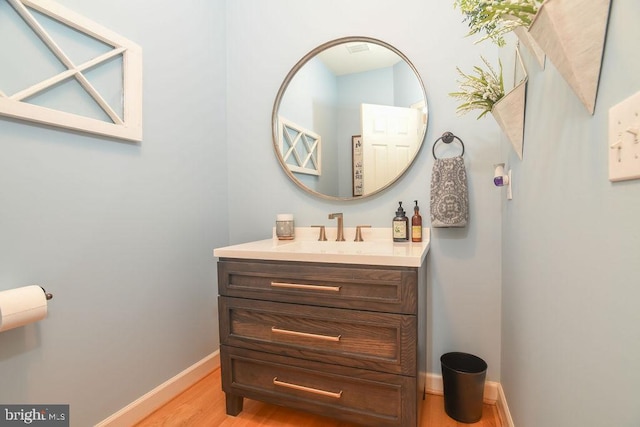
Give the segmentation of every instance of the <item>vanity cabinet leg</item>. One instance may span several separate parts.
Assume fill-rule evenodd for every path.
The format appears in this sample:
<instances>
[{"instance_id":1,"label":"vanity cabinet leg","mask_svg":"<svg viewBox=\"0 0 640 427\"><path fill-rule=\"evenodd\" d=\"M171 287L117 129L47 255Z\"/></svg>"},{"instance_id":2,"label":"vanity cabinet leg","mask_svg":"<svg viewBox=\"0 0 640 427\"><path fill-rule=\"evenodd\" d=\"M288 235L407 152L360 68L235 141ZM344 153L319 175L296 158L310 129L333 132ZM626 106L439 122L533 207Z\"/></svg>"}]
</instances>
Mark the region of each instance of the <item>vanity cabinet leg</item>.
<instances>
[{"instance_id":1,"label":"vanity cabinet leg","mask_svg":"<svg viewBox=\"0 0 640 427\"><path fill-rule=\"evenodd\" d=\"M227 415L236 416L242 411L243 407L243 398L244 397L228 393L225 393L226 399L226 411Z\"/></svg>"}]
</instances>

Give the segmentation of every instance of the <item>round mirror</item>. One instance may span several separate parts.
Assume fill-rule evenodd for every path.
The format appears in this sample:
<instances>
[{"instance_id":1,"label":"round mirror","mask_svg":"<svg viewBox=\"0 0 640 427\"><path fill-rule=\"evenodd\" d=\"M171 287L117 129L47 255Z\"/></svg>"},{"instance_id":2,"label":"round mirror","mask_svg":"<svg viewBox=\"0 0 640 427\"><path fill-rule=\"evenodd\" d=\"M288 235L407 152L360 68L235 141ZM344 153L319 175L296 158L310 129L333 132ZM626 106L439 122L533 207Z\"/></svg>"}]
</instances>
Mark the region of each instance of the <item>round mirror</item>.
<instances>
[{"instance_id":1,"label":"round mirror","mask_svg":"<svg viewBox=\"0 0 640 427\"><path fill-rule=\"evenodd\" d=\"M358 199L378 193L398 180L412 163L420 149L426 133L428 118L425 89L416 69L400 51L384 42L366 37L346 37L323 44L304 56L287 75L276 97L272 116L274 149L280 163L291 180L306 191L327 199L348 200Z\"/></svg>"}]
</instances>

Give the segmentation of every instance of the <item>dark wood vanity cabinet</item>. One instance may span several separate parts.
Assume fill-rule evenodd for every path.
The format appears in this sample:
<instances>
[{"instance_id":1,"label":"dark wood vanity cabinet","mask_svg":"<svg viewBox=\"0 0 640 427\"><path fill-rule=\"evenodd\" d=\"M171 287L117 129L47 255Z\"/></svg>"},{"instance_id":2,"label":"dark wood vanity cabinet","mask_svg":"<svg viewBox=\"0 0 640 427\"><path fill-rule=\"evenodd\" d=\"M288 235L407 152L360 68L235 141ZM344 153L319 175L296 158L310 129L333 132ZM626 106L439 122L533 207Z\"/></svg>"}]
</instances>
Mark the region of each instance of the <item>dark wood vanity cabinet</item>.
<instances>
[{"instance_id":1,"label":"dark wood vanity cabinet","mask_svg":"<svg viewBox=\"0 0 640 427\"><path fill-rule=\"evenodd\" d=\"M426 267L375 266L252 260L221 258L218 264L220 347L222 386L226 396L227 414L236 415L242 410L243 397L291 407L369 426L417 426L425 392L426 358Z\"/></svg>"}]
</instances>

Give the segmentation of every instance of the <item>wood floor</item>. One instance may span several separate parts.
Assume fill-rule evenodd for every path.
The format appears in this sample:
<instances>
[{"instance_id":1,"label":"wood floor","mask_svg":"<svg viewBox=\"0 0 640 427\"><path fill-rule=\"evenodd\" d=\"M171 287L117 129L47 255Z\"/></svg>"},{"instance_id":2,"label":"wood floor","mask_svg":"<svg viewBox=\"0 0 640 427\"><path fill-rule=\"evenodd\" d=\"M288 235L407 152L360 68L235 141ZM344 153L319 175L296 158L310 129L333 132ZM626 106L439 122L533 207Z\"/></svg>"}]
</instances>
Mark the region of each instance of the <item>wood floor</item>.
<instances>
[{"instance_id":1,"label":"wood floor","mask_svg":"<svg viewBox=\"0 0 640 427\"><path fill-rule=\"evenodd\" d=\"M176 426L213 427L261 427L268 426L291 427L363 427L295 410L245 399L243 410L237 417L226 416L224 394L221 390L220 370L217 369L210 374L136 425L136 427ZM421 427L501 427L497 410L495 405L484 405L482 418L479 422L471 424L459 423L446 415L442 396L428 394L424 404L424 414Z\"/></svg>"}]
</instances>

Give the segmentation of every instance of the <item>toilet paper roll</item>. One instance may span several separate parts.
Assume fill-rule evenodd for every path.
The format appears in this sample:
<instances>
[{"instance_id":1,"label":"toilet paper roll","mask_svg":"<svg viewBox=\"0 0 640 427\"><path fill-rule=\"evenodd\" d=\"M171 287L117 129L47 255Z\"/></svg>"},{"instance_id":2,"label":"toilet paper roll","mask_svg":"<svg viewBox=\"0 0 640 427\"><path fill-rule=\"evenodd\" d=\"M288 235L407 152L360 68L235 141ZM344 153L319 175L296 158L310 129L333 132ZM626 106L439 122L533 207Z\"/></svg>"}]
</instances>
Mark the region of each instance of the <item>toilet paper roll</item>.
<instances>
[{"instance_id":1,"label":"toilet paper roll","mask_svg":"<svg viewBox=\"0 0 640 427\"><path fill-rule=\"evenodd\" d=\"M0 293L0 332L18 327L44 319L47 314L47 302L45 293L41 287L37 285L32 285L24 287L2 291Z\"/></svg>"}]
</instances>

